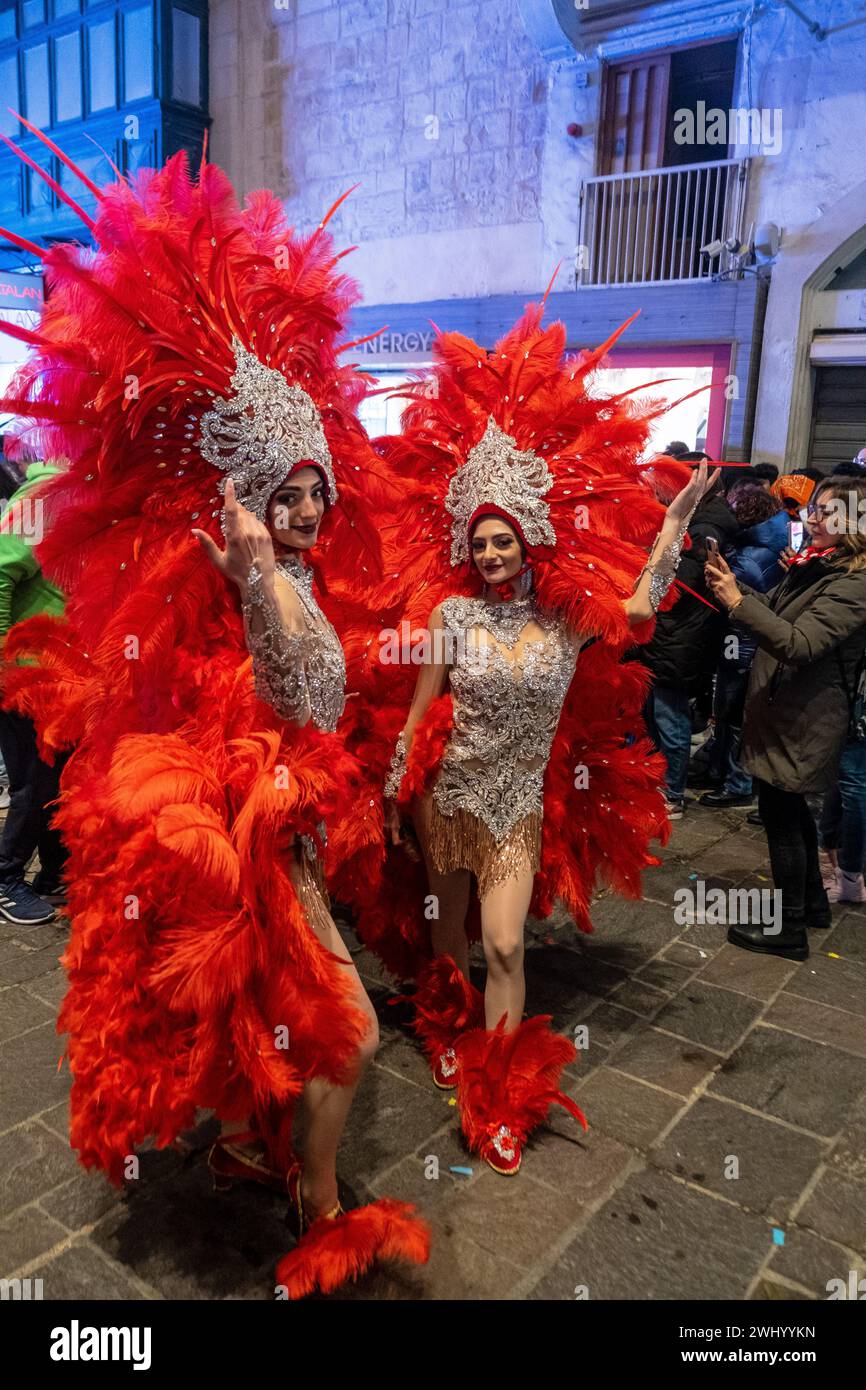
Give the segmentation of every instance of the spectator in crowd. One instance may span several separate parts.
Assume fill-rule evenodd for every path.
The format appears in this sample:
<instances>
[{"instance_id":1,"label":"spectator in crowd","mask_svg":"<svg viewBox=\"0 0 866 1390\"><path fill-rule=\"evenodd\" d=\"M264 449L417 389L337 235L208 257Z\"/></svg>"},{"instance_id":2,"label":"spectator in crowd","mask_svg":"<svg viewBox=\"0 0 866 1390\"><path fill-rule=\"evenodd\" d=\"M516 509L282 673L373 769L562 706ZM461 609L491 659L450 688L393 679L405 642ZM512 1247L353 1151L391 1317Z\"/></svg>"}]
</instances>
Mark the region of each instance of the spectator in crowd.
<instances>
[{"instance_id":1,"label":"spectator in crowd","mask_svg":"<svg viewBox=\"0 0 866 1390\"><path fill-rule=\"evenodd\" d=\"M711 591L735 621L753 634L758 648L747 693L740 761L745 771L757 779L760 815L767 835L773 879L782 896L781 931L754 922L729 925L728 941L746 949L803 961L809 954L807 929L831 925L829 898L821 879L816 825L806 799L808 793L826 793L836 780L839 757L849 735L856 677L866 642L866 536L858 528L859 506L866 503L866 481L827 480L816 489L808 514L809 546L793 558L783 581L766 594L741 587L722 555L710 556L706 572Z\"/></svg>"},{"instance_id":2,"label":"spectator in crowd","mask_svg":"<svg viewBox=\"0 0 866 1390\"><path fill-rule=\"evenodd\" d=\"M755 466L755 472L765 490L769 491L779 476L779 469L775 465L768 463L760 463Z\"/></svg>"},{"instance_id":3,"label":"spectator in crowd","mask_svg":"<svg viewBox=\"0 0 866 1390\"><path fill-rule=\"evenodd\" d=\"M683 553L676 579L684 586L673 608L659 613L653 637L646 646L636 649L632 654L648 666L654 678L644 711L648 732L667 760L666 794L668 814L673 821L683 816L692 731L691 699L701 693L711 677L719 657L725 629L725 617L714 602L705 582L706 541L710 537L726 548L740 528L735 515L720 494L717 478L695 511L687 532L691 545Z\"/></svg>"},{"instance_id":4,"label":"spectator in crowd","mask_svg":"<svg viewBox=\"0 0 866 1390\"><path fill-rule=\"evenodd\" d=\"M833 477L845 477L862 478L866 472L866 464L859 464L856 459L849 462L843 462L834 466L831 475Z\"/></svg>"},{"instance_id":5,"label":"spectator in crowd","mask_svg":"<svg viewBox=\"0 0 866 1390\"><path fill-rule=\"evenodd\" d=\"M820 840L825 861L825 872L822 876L830 902L866 902L866 889L863 870L866 859L866 661L862 660L856 679L851 728L840 758L838 783L825 794L820 821Z\"/></svg>"},{"instance_id":6,"label":"spectator in crowd","mask_svg":"<svg viewBox=\"0 0 866 1390\"><path fill-rule=\"evenodd\" d=\"M716 673L714 697L714 734L708 753L708 780L715 787L700 798L700 803L713 808L749 807L754 804L752 779L737 762L742 732L743 711L750 670L756 649L755 637L735 623L731 623L724 639L722 654ZM788 546L788 518L779 501L757 484L736 489L729 500L742 529L725 555L737 581L764 594L784 577L779 558Z\"/></svg>"},{"instance_id":7,"label":"spectator in crowd","mask_svg":"<svg viewBox=\"0 0 866 1390\"><path fill-rule=\"evenodd\" d=\"M23 477L15 464L11 461L6 459L2 452L2 437L0 437L0 504L9 500L21 485ZM0 810L5 810L10 804L7 773L0 754Z\"/></svg>"},{"instance_id":8,"label":"spectator in crowd","mask_svg":"<svg viewBox=\"0 0 866 1390\"><path fill-rule=\"evenodd\" d=\"M51 827L52 803L58 794L61 759L51 767L39 757L35 730L32 721L16 712L0 709L0 746L9 781L10 801L0 843L0 917L19 926L34 926L53 920L56 913L48 898L59 898L62 868L66 857L59 834ZM31 524L39 518L37 493L60 469L57 464L33 463L27 468L25 482L6 503L0 528L0 640L4 639L11 625L38 614L61 614L65 596L44 577L34 553L34 538L38 541L38 529ZM25 881L25 871L37 848L41 867L32 886Z\"/></svg>"},{"instance_id":9,"label":"spectator in crowd","mask_svg":"<svg viewBox=\"0 0 866 1390\"><path fill-rule=\"evenodd\" d=\"M745 488L759 486L760 480L756 470L750 466L738 465L729 465L723 469L721 487L726 500L733 506L733 499L736 493Z\"/></svg>"},{"instance_id":10,"label":"spectator in crowd","mask_svg":"<svg viewBox=\"0 0 866 1390\"><path fill-rule=\"evenodd\" d=\"M803 472L781 475L771 488L771 493L780 499L790 519L806 521L808 506L815 489L815 482Z\"/></svg>"},{"instance_id":11,"label":"spectator in crowd","mask_svg":"<svg viewBox=\"0 0 866 1390\"><path fill-rule=\"evenodd\" d=\"M677 459L681 459L690 453L689 445L680 440L675 440L668 444L664 450L664 455Z\"/></svg>"}]
</instances>

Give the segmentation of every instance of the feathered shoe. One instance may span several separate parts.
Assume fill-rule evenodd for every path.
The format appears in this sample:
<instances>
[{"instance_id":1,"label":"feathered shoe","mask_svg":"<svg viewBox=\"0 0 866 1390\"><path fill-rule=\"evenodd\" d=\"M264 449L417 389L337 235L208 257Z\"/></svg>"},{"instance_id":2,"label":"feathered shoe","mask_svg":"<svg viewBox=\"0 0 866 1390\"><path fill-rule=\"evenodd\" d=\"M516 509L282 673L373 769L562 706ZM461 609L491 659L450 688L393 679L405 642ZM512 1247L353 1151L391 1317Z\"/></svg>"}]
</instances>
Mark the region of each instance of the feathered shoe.
<instances>
[{"instance_id":1,"label":"feathered shoe","mask_svg":"<svg viewBox=\"0 0 866 1390\"><path fill-rule=\"evenodd\" d=\"M455 1046L458 1058L458 1104L463 1131L471 1150L478 1153L496 1172L514 1176L521 1166L522 1148L530 1132L543 1122L551 1105L559 1104L587 1128L585 1117L575 1103L558 1089L563 1068L577 1056L573 1043L549 1029L550 1016L536 1016L521 1023L513 1032L505 1033L505 1016L494 1031L477 1028L463 1034Z\"/></svg>"},{"instance_id":2,"label":"feathered shoe","mask_svg":"<svg viewBox=\"0 0 866 1390\"><path fill-rule=\"evenodd\" d=\"M317 1218L308 1225L300 1196L300 1172L300 1168L292 1171L290 1186L299 1220L300 1238L295 1249L281 1259L276 1268L277 1294L286 1299L300 1299L317 1290L322 1293L332 1292L350 1280L356 1280L379 1260L399 1260L419 1264L428 1262L430 1247L430 1231L426 1223L416 1216L414 1206L390 1199L383 1199L345 1213L338 1203L333 1212Z\"/></svg>"},{"instance_id":3,"label":"feathered shoe","mask_svg":"<svg viewBox=\"0 0 866 1390\"><path fill-rule=\"evenodd\" d=\"M477 1029L483 1020L483 996L460 971L451 957L445 955L434 958L419 975L418 989L413 998L416 1012L413 1027L431 1064L434 1084L441 1090L457 1088L459 1077L459 1060L455 1045L459 1037L469 1029Z\"/></svg>"}]
</instances>

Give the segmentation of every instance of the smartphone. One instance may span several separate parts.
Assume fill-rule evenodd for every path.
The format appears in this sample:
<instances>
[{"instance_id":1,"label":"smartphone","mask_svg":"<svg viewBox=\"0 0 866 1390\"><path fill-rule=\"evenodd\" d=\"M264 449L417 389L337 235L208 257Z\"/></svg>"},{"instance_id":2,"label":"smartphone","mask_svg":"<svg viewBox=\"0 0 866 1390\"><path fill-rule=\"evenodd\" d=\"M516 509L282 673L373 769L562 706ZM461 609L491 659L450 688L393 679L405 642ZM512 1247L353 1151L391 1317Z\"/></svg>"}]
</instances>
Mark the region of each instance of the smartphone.
<instances>
[{"instance_id":1,"label":"smartphone","mask_svg":"<svg viewBox=\"0 0 866 1390\"><path fill-rule=\"evenodd\" d=\"M706 542L708 560L712 563L717 563L719 554L718 544L714 537L708 536Z\"/></svg>"},{"instance_id":2,"label":"smartphone","mask_svg":"<svg viewBox=\"0 0 866 1390\"><path fill-rule=\"evenodd\" d=\"M789 521L788 525L789 547L795 551L800 551L803 542L804 532L804 524L800 521Z\"/></svg>"}]
</instances>

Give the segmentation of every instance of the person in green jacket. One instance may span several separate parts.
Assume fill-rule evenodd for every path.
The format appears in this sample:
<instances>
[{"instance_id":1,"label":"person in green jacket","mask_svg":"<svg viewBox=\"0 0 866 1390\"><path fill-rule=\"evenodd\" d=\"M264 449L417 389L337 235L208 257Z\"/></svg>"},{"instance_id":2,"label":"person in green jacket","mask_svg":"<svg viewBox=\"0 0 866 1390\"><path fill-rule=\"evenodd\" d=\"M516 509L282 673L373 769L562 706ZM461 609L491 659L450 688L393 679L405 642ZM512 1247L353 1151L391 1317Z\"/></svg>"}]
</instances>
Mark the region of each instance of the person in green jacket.
<instances>
[{"instance_id":1,"label":"person in green jacket","mask_svg":"<svg viewBox=\"0 0 866 1390\"><path fill-rule=\"evenodd\" d=\"M59 833L51 827L52 803L58 794L62 760L49 767L38 755L35 727L30 719L13 711L0 709L0 745L9 783L9 806L0 842L0 917L19 926L39 925L54 919L56 912L49 899L61 897L61 876L66 856ZM37 462L27 466L25 482L2 507L0 522L0 643L14 624L38 614L58 615L64 611L65 595L43 576L34 548L40 542L46 509L39 495L47 480L62 470L58 464ZM25 870L37 849L41 866L32 886L25 881Z\"/></svg>"}]
</instances>

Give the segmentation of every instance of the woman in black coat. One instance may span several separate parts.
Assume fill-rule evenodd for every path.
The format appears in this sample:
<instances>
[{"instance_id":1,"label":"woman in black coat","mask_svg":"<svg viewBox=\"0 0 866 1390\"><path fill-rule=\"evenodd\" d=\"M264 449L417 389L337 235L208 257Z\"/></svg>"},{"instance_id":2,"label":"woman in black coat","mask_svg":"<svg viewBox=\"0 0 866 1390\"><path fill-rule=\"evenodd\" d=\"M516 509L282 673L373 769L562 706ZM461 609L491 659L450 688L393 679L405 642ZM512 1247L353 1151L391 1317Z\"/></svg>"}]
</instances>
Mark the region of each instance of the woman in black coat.
<instances>
[{"instance_id":1,"label":"woman in black coat","mask_svg":"<svg viewBox=\"0 0 866 1390\"><path fill-rule=\"evenodd\" d=\"M735 945L800 961L809 954L806 927L830 926L830 908L819 870L816 827L805 794L823 792L833 785L851 717L856 676L866 641L866 482L838 478L820 486L812 497L807 522L811 544L793 560L785 579L765 595L740 586L721 555L708 559L706 579L716 598L736 621L751 631L758 647L747 694L740 762L758 782L759 809L767 835L773 880L781 895L781 924L741 923L729 926L728 939Z\"/></svg>"}]
</instances>

